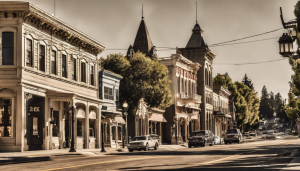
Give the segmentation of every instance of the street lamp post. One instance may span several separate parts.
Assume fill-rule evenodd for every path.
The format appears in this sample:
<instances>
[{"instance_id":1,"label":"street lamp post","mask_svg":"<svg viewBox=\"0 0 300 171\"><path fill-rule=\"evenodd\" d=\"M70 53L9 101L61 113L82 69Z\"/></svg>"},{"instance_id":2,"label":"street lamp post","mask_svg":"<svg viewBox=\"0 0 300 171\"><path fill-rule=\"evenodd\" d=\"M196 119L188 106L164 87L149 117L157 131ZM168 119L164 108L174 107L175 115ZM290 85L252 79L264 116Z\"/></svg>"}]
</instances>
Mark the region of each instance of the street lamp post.
<instances>
[{"instance_id":1,"label":"street lamp post","mask_svg":"<svg viewBox=\"0 0 300 171\"><path fill-rule=\"evenodd\" d=\"M126 101L123 103L124 114L126 118L125 129L125 142L127 146L128 142L128 137L127 122L127 118L128 112L127 114L128 106L128 105Z\"/></svg>"},{"instance_id":2,"label":"street lamp post","mask_svg":"<svg viewBox=\"0 0 300 171\"><path fill-rule=\"evenodd\" d=\"M103 132L104 128L104 124L102 125L101 123L101 149L102 147L101 152L106 152L104 148L104 142L103 138L104 130Z\"/></svg>"},{"instance_id":3,"label":"street lamp post","mask_svg":"<svg viewBox=\"0 0 300 171\"><path fill-rule=\"evenodd\" d=\"M300 31L300 6L298 13L297 18L286 23L285 24L282 14L282 10L280 6L280 14L282 24L284 29L295 28L298 24L298 28L291 31L289 29L289 33L283 33L278 42L279 42L279 54L283 56L283 57L287 57L291 58L296 59L300 58L300 53L298 49L297 50L295 55L293 55L294 53L293 46L293 42L297 39L299 43L299 40L297 36Z\"/></svg>"}]
</instances>

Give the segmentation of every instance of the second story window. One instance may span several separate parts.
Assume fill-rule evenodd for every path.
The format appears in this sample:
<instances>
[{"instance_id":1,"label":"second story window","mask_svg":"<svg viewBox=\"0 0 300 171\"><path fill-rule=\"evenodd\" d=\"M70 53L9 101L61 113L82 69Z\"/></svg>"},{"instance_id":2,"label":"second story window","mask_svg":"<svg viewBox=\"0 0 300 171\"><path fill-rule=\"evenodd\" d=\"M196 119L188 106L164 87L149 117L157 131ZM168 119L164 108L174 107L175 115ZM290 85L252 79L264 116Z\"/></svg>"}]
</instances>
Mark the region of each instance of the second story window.
<instances>
[{"instance_id":1,"label":"second story window","mask_svg":"<svg viewBox=\"0 0 300 171\"><path fill-rule=\"evenodd\" d=\"M86 63L82 62L81 65L81 82L86 82Z\"/></svg>"},{"instance_id":2,"label":"second story window","mask_svg":"<svg viewBox=\"0 0 300 171\"><path fill-rule=\"evenodd\" d=\"M107 99L114 100L113 93L113 89L108 87L104 87L104 99Z\"/></svg>"},{"instance_id":3,"label":"second story window","mask_svg":"<svg viewBox=\"0 0 300 171\"><path fill-rule=\"evenodd\" d=\"M71 76L72 80L75 80L76 82L76 59L73 57L72 57L70 66L71 68Z\"/></svg>"},{"instance_id":4,"label":"second story window","mask_svg":"<svg viewBox=\"0 0 300 171\"><path fill-rule=\"evenodd\" d=\"M56 69L56 51L52 50L51 59L51 74L55 74L56 75L57 74Z\"/></svg>"},{"instance_id":5,"label":"second story window","mask_svg":"<svg viewBox=\"0 0 300 171\"><path fill-rule=\"evenodd\" d=\"M2 32L2 65L14 65L14 33L12 32Z\"/></svg>"},{"instance_id":6,"label":"second story window","mask_svg":"<svg viewBox=\"0 0 300 171\"><path fill-rule=\"evenodd\" d=\"M39 48L39 69L40 71L44 71L45 73L45 46L44 45L40 45Z\"/></svg>"},{"instance_id":7,"label":"second story window","mask_svg":"<svg viewBox=\"0 0 300 171\"><path fill-rule=\"evenodd\" d=\"M90 72L90 84L93 85L94 85L94 67L95 66L91 65Z\"/></svg>"},{"instance_id":8,"label":"second story window","mask_svg":"<svg viewBox=\"0 0 300 171\"><path fill-rule=\"evenodd\" d=\"M180 93L180 79L181 78L177 77L177 90L178 92L176 93Z\"/></svg>"},{"instance_id":9,"label":"second story window","mask_svg":"<svg viewBox=\"0 0 300 171\"><path fill-rule=\"evenodd\" d=\"M67 65L66 55L64 54L62 54L62 77L68 78L67 77L67 70L66 63Z\"/></svg>"},{"instance_id":10,"label":"second story window","mask_svg":"<svg viewBox=\"0 0 300 171\"><path fill-rule=\"evenodd\" d=\"M32 67L32 40L28 39L26 39L26 66Z\"/></svg>"}]
</instances>

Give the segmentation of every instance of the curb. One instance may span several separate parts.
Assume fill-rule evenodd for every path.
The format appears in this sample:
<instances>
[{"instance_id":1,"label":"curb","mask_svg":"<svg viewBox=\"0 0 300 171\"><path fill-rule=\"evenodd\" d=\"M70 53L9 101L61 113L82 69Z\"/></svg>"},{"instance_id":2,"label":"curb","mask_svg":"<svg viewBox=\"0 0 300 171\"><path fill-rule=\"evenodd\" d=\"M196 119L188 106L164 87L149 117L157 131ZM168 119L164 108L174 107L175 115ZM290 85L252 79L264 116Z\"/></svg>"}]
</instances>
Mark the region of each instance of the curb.
<instances>
[{"instance_id":1,"label":"curb","mask_svg":"<svg viewBox=\"0 0 300 171\"><path fill-rule=\"evenodd\" d=\"M12 164L21 163L35 162L44 161L48 161L50 160L50 156L42 156L40 157L10 157L5 159L5 158L0 160L0 165Z\"/></svg>"}]
</instances>

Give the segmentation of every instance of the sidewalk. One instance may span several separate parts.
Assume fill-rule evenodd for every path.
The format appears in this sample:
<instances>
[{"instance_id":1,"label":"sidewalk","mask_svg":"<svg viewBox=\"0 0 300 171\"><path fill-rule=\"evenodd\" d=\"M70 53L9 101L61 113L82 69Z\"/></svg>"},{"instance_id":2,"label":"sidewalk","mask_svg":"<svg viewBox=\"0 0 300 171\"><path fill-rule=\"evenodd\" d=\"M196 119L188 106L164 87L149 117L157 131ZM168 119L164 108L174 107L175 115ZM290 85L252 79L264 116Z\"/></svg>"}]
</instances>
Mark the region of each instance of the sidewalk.
<instances>
[{"instance_id":1,"label":"sidewalk","mask_svg":"<svg viewBox=\"0 0 300 171\"><path fill-rule=\"evenodd\" d=\"M105 148L105 152L101 152L100 153L101 149L83 149L77 150L76 148L76 152L69 152L69 149L62 149L46 150L32 151L16 152L12 152L0 153L0 165L4 164L15 163L31 162L52 160L51 159L51 157L68 156L92 156L107 155L113 153L120 152L124 151L127 152L127 148L122 149L122 147L120 148Z\"/></svg>"}]
</instances>

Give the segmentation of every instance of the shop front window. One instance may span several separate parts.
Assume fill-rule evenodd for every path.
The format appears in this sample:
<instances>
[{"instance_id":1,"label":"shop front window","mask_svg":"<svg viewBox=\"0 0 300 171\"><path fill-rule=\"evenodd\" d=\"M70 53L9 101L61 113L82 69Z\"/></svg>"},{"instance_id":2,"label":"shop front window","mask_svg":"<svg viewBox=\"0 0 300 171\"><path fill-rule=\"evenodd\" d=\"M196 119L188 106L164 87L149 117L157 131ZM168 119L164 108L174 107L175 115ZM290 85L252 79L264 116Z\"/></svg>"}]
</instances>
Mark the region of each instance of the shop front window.
<instances>
[{"instance_id":1,"label":"shop front window","mask_svg":"<svg viewBox=\"0 0 300 171\"><path fill-rule=\"evenodd\" d=\"M11 125L11 113L12 111L11 107L12 102L11 99L4 99L0 98L0 137L10 137L12 136Z\"/></svg>"}]
</instances>

